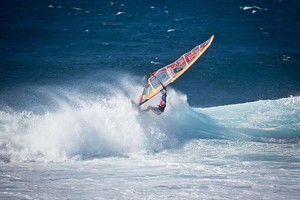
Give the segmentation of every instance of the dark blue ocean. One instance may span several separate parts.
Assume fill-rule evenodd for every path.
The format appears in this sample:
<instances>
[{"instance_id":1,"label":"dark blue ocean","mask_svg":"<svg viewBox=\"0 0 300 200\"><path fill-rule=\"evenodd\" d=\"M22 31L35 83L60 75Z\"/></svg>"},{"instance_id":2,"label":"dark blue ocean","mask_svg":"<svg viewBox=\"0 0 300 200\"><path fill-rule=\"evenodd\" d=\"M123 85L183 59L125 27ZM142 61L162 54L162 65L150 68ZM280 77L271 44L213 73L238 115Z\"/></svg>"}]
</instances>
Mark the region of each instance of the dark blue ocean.
<instances>
[{"instance_id":1,"label":"dark blue ocean","mask_svg":"<svg viewBox=\"0 0 300 200\"><path fill-rule=\"evenodd\" d=\"M299 199L300 193L300 0L281 0L179 1L146 0L140 1L89 1L77 0L71 1L49 0L41 1L1 0L0 6L0 199L243 199ZM207 50L194 65L168 88L168 104L165 112L160 117L151 112L141 114L129 104L129 98L138 101L148 76L154 71L177 60L180 56L210 38L213 34L215 39ZM159 95L141 107L158 105Z\"/></svg>"}]
</instances>

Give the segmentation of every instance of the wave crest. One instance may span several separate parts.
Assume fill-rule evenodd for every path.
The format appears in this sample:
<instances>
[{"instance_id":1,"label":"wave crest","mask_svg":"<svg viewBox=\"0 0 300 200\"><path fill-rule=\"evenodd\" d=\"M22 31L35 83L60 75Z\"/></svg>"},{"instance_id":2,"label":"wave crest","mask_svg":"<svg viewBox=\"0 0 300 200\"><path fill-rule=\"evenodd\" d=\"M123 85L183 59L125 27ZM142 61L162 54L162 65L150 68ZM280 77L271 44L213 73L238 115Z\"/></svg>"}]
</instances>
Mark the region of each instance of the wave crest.
<instances>
[{"instance_id":1,"label":"wave crest","mask_svg":"<svg viewBox=\"0 0 300 200\"><path fill-rule=\"evenodd\" d=\"M7 111L0 111L0 161L6 162L43 161L47 162L52 161L57 162L75 159L90 159L95 157L118 156L127 156L135 154L154 152L167 148L176 148L190 140L201 139L216 139L241 140L267 142L299 142L300 122L300 97L292 97L276 100L268 100L224 106L207 108L193 108L189 106L186 95L172 89L168 89L168 105L164 113L159 116L152 113L140 114L130 104L127 96L137 97L136 91L141 91L141 87L123 80L119 88L112 88L108 92L100 94L83 94L67 91L44 90L42 95L47 94L55 106L49 106L48 112L38 113L31 111L24 111L18 112L11 109ZM142 106L155 105L159 102L159 95Z\"/></svg>"}]
</instances>

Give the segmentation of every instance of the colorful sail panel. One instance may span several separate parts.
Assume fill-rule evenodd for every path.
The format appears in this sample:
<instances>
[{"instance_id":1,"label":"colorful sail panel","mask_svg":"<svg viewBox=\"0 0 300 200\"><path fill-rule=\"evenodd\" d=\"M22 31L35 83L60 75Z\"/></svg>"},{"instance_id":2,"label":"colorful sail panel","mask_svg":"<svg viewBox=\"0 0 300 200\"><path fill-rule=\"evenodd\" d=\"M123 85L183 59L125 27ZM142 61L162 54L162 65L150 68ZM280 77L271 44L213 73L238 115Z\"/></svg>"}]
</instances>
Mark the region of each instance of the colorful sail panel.
<instances>
[{"instance_id":1,"label":"colorful sail panel","mask_svg":"<svg viewBox=\"0 0 300 200\"><path fill-rule=\"evenodd\" d=\"M197 46L190 51L181 56L179 59L172 63L152 73L148 79L147 83L140 98L139 105L141 105L153 97L160 92L163 88L163 87L167 87L169 84L173 82L178 78L188 69L193 65L196 61L206 50L211 44L214 38L213 34L208 40L201 44Z\"/></svg>"}]
</instances>

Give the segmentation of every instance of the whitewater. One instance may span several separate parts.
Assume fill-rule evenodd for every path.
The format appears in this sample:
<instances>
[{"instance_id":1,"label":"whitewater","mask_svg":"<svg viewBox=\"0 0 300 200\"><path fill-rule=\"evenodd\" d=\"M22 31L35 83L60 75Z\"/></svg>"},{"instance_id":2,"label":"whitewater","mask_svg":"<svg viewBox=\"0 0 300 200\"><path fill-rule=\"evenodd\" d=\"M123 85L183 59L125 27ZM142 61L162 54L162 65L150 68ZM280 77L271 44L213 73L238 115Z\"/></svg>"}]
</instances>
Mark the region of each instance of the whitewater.
<instances>
[{"instance_id":1,"label":"whitewater","mask_svg":"<svg viewBox=\"0 0 300 200\"><path fill-rule=\"evenodd\" d=\"M0 150L1 182L0 191L2 199L185 199L281 199L285 198L294 199L299 198L300 181L299 177L300 171L300 97L290 97L273 100L266 100L222 106L201 108L190 106L186 95L172 88L168 89L168 105L165 112L160 117L152 113L141 114L129 104L128 96L137 99L136 91L142 91L142 86L123 80L119 87L111 88L108 92L100 94L85 94L48 88L39 88L40 95L51 100L53 105L36 112L37 109L18 111L8 107L0 111ZM159 95L145 105L153 105L159 101Z\"/></svg>"}]
</instances>

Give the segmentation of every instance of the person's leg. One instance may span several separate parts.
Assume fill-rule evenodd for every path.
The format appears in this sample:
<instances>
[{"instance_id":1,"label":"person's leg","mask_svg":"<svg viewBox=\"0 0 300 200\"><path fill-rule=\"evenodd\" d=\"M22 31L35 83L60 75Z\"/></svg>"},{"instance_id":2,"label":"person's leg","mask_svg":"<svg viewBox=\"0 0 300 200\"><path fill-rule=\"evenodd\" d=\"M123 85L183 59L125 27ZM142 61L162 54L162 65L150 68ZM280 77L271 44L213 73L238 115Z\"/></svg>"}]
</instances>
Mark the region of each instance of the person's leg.
<instances>
[{"instance_id":1,"label":"person's leg","mask_svg":"<svg viewBox=\"0 0 300 200\"><path fill-rule=\"evenodd\" d=\"M158 107L152 107L150 106L151 111L156 114L159 115L161 114L161 112Z\"/></svg>"},{"instance_id":2,"label":"person's leg","mask_svg":"<svg viewBox=\"0 0 300 200\"><path fill-rule=\"evenodd\" d=\"M141 112L148 112L150 110L154 113L158 115L162 114L161 113L161 112L157 107L149 106L144 110L141 110Z\"/></svg>"},{"instance_id":3,"label":"person's leg","mask_svg":"<svg viewBox=\"0 0 300 200\"><path fill-rule=\"evenodd\" d=\"M145 109L140 111L143 112L147 112L154 107L151 106L149 106Z\"/></svg>"}]
</instances>

